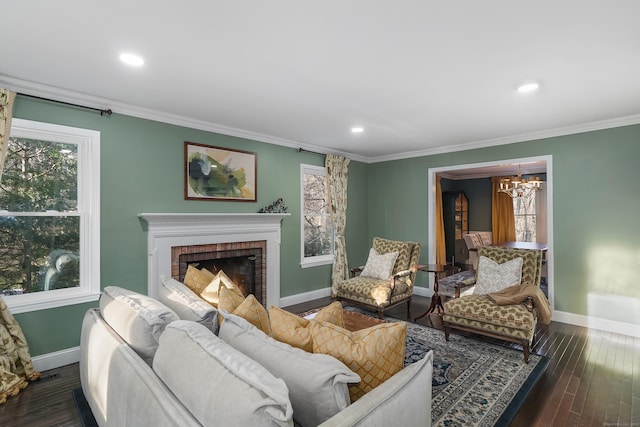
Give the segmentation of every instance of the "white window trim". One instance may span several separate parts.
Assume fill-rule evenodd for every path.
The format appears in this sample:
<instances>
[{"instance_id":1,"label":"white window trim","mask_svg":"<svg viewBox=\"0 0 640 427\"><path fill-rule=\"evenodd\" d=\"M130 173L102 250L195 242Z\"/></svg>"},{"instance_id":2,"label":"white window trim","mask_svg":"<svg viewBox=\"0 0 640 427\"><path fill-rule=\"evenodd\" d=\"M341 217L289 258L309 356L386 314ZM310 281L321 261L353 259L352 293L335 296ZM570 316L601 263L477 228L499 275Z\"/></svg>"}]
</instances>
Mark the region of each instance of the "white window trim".
<instances>
[{"instance_id":1,"label":"white window trim","mask_svg":"<svg viewBox=\"0 0 640 427\"><path fill-rule=\"evenodd\" d=\"M304 164L300 164L300 192L301 214L300 221L301 241L300 254L301 260L300 264L301 268L306 268L333 264L334 258L334 254L309 257L305 257L304 252L304 174L306 173L326 176L326 168L319 166Z\"/></svg>"},{"instance_id":2,"label":"white window trim","mask_svg":"<svg viewBox=\"0 0 640 427\"><path fill-rule=\"evenodd\" d=\"M65 126L14 118L12 122L11 135L17 137L57 141L67 143L74 143L78 145L78 211L80 218L80 287L74 288L58 289L27 294L3 296L3 300L14 314L97 301L100 295L100 131Z\"/></svg>"}]
</instances>

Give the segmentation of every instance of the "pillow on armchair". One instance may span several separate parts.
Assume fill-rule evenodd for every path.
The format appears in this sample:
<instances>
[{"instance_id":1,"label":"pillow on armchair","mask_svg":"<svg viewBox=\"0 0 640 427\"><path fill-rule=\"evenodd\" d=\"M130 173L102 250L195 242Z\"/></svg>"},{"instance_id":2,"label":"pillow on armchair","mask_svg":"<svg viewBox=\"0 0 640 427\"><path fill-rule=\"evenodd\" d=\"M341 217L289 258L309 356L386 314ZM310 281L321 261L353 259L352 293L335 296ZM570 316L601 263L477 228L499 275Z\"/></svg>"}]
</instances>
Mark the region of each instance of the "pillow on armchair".
<instances>
[{"instance_id":1,"label":"pillow on armchair","mask_svg":"<svg viewBox=\"0 0 640 427\"><path fill-rule=\"evenodd\" d=\"M476 283L474 291L474 295L478 295L487 294L499 291L510 286L520 285L522 273L523 257L518 257L500 264L489 258L484 256L480 256L478 266Z\"/></svg>"},{"instance_id":2,"label":"pillow on armchair","mask_svg":"<svg viewBox=\"0 0 640 427\"><path fill-rule=\"evenodd\" d=\"M369 254L365 267L361 273L361 276L384 280L390 279L392 275L394 266L399 253L400 252L390 252L383 254L378 253L375 248L371 248Z\"/></svg>"}]
</instances>

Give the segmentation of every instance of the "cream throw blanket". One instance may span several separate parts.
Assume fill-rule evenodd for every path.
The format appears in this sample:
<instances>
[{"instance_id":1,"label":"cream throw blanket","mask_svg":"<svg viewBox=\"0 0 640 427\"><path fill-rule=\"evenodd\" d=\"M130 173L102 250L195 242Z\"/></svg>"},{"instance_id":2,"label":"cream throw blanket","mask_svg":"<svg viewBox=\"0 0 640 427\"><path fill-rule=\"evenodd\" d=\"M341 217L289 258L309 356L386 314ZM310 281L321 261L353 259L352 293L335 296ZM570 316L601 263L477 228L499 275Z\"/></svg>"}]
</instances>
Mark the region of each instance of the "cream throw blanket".
<instances>
[{"instance_id":1,"label":"cream throw blanket","mask_svg":"<svg viewBox=\"0 0 640 427\"><path fill-rule=\"evenodd\" d=\"M28 385L28 381L32 381L40 377L40 373L35 370L32 364L28 346L24 335L19 325L11 313L2 298L0 296L0 404L5 403L8 396L12 396L17 394Z\"/></svg>"},{"instance_id":2,"label":"cream throw blanket","mask_svg":"<svg viewBox=\"0 0 640 427\"><path fill-rule=\"evenodd\" d=\"M511 305L523 303L530 296L533 300L533 305L538 314L538 321L545 325L550 323L551 319L551 308L548 300L540 288L540 287L533 285L515 285L487 295L498 305Z\"/></svg>"}]
</instances>

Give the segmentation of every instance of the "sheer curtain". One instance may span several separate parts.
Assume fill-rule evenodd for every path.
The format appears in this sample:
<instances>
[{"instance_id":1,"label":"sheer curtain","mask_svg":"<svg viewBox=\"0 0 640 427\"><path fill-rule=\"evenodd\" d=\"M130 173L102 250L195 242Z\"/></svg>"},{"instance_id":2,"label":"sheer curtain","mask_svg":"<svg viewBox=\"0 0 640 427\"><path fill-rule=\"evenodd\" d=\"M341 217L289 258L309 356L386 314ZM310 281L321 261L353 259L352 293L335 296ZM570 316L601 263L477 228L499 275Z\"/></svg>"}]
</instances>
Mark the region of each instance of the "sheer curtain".
<instances>
[{"instance_id":1,"label":"sheer curtain","mask_svg":"<svg viewBox=\"0 0 640 427\"><path fill-rule=\"evenodd\" d=\"M11 127L13 104L15 99L16 93L0 87L0 182L1 182L8 146L8 140Z\"/></svg>"},{"instance_id":2,"label":"sheer curtain","mask_svg":"<svg viewBox=\"0 0 640 427\"><path fill-rule=\"evenodd\" d=\"M335 295L336 286L341 282L348 279L348 265L345 238L347 202L348 167L350 159L340 156L328 154L325 162L328 192L328 201L330 209L331 220L334 228L335 236L335 241L334 260L332 270L332 295Z\"/></svg>"},{"instance_id":3,"label":"sheer curtain","mask_svg":"<svg viewBox=\"0 0 640 427\"><path fill-rule=\"evenodd\" d=\"M435 217L436 237L435 241L436 245L436 264L447 264L446 255L446 248L444 227L443 214L442 192L441 187L441 177L436 174L436 186L435 211L436 219Z\"/></svg>"},{"instance_id":4,"label":"sheer curtain","mask_svg":"<svg viewBox=\"0 0 640 427\"><path fill-rule=\"evenodd\" d=\"M501 177L492 177L492 221L493 243L500 243L516 240L514 211L513 204L513 200L509 195L498 192Z\"/></svg>"}]
</instances>

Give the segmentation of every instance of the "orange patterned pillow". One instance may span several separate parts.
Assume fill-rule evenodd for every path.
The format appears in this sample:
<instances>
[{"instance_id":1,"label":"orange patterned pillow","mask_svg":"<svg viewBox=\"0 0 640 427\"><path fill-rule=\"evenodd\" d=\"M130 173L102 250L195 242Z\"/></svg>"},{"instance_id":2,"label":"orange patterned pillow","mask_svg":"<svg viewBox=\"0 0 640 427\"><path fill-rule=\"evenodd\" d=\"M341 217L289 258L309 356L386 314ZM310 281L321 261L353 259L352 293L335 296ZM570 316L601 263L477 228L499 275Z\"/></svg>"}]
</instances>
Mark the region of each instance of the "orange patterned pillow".
<instances>
[{"instance_id":1,"label":"orange patterned pillow","mask_svg":"<svg viewBox=\"0 0 640 427\"><path fill-rule=\"evenodd\" d=\"M219 291L220 287L225 287L241 298L245 298L241 290L221 269L212 279L208 285L203 289L199 295L213 306L217 307L219 302Z\"/></svg>"},{"instance_id":2,"label":"orange patterned pillow","mask_svg":"<svg viewBox=\"0 0 640 427\"><path fill-rule=\"evenodd\" d=\"M270 322L272 333L272 337L278 341L283 342L311 353L313 352L313 342L309 327L310 321L304 318L274 306L270 306L269 311ZM317 312L315 318L322 321L328 322L344 328L343 317L343 310L342 305L338 300Z\"/></svg>"},{"instance_id":3,"label":"orange patterned pillow","mask_svg":"<svg viewBox=\"0 0 640 427\"><path fill-rule=\"evenodd\" d=\"M249 295L245 298L239 296L231 290L221 285L219 292L219 301L218 308L241 317L267 334L271 336L271 329L268 315L266 310L252 294ZM219 323L220 325L225 317L219 313Z\"/></svg>"},{"instance_id":4,"label":"orange patterned pillow","mask_svg":"<svg viewBox=\"0 0 640 427\"><path fill-rule=\"evenodd\" d=\"M330 355L338 359L361 377L361 383L349 385L349 391L352 403L403 369L407 326L405 322L385 323L357 331L351 332L326 322L312 320L310 328L313 341L313 353L321 353Z\"/></svg>"}]
</instances>

